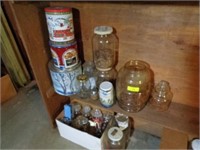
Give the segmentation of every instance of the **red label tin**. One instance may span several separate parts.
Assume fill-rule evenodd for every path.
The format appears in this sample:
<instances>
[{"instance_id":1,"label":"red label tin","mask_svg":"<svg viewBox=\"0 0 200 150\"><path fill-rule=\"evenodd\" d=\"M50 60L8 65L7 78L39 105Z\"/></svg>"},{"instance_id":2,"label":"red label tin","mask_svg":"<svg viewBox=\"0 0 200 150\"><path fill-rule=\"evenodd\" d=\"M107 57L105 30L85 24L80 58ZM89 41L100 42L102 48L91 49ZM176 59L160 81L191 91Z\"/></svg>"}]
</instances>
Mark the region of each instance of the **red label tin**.
<instances>
[{"instance_id":1,"label":"red label tin","mask_svg":"<svg viewBox=\"0 0 200 150\"><path fill-rule=\"evenodd\" d=\"M79 61L78 56L77 45L76 41L70 42L56 42L50 41L50 47L54 63L55 66L61 69L68 68L75 66Z\"/></svg>"}]
</instances>

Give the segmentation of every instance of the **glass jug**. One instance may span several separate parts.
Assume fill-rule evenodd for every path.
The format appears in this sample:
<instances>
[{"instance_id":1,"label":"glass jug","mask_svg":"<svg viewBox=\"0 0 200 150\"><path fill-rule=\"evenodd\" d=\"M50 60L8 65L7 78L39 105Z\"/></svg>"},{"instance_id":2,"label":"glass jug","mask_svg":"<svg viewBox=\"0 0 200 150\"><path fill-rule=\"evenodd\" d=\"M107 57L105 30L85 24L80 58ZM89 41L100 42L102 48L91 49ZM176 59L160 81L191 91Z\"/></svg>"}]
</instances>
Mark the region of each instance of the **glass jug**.
<instances>
[{"instance_id":1,"label":"glass jug","mask_svg":"<svg viewBox=\"0 0 200 150\"><path fill-rule=\"evenodd\" d=\"M116 82L116 90L118 102L119 106L126 111L131 112L137 112L141 110L145 105L150 95L153 77L151 73L150 67L146 62L138 60L133 60L129 61L119 70Z\"/></svg>"}]
</instances>

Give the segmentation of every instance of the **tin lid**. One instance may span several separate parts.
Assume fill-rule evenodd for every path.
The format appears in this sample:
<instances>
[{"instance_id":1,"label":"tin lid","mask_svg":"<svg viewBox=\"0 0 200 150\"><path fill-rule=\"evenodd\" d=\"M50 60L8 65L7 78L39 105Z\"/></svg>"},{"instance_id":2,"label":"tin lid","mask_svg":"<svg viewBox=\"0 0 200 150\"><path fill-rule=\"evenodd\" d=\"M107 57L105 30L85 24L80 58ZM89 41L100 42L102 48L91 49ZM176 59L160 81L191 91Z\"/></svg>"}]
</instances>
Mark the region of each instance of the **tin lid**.
<instances>
[{"instance_id":1,"label":"tin lid","mask_svg":"<svg viewBox=\"0 0 200 150\"><path fill-rule=\"evenodd\" d=\"M49 40L49 45L52 47L59 48L63 48L68 47L74 45L78 44L77 43L75 39L71 41L60 42Z\"/></svg>"},{"instance_id":2,"label":"tin lid","mask_svg":"<svg viewBox=\"0 0 200 150\"><path fill-rule=\"evenodd\" d=\"M113 127L109 129L108 132L108 136L110 140L114 141L118 141L122 139L123 135L123 133L120 128L116 127Z\"/></svg>"},{"instance_id":3,"label":"tin lid","mask_svg":"<svg viewBox=\"0 0 200 150\"><path fill-rule=\"evenodd\" d=\"M58 13L67 12L71 12L72 10L72 8L62 7L47 7L46 9L45 7L45 12L51 12Z\"/></svg>"},{"instance_id":4,"label":"tin lid","mask_svg":"<svg viewBox=\"0 0 200 150\"><path fill-rule=\"evenodd\" d=\"M80 74L77 76L77 80L81 82L87 81L88 80L88 76L85 74Z\"/></svg>"},{"instance_id":5,"label":"tin lid","mask_svg":"<svg viewBox=\"0 0 200 150\"><path fill-rule=\"evenodd\" d=\"M103 35L110 34L113 32L113 28L110 26L98 26L94 28L94 33L99 35Z\"/></svg>"},{"instance_id":6,"label":"tin lid","mask_svg":"<svg viewBox=\"0 0 200 150\"><path fill-rule=\"evenodd\" d=\"M108 91L112 89L112 87L113 87L111 82L107 81L105 81L100 84L100 89L104 91Z\"/></svg>"}]
</instances>

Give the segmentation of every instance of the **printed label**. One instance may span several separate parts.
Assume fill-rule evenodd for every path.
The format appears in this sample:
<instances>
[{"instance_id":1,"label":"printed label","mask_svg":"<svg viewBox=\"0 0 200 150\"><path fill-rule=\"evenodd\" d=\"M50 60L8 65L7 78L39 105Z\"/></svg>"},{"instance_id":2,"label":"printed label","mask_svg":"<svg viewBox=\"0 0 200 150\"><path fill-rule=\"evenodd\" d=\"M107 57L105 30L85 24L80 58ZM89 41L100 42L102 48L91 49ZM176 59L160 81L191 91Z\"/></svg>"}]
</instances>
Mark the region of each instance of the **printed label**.
<instances>
[{"instance_id":1,"label":"printed label","mask_svg":"<svg viewBox=\"0 0 200 150\"><path fill-rule=\"evenodd\" d=\"M65 67L66 68L71 67L77 64L78 62L78 56L76 55L78 55L75 49L69 49L64 53L63 54L63 60Z\"/></svg>"},{"instance_id":2,"label":"printed label","mask_svg":"<svg viewBox=\"0 0 200 150\"><path fill-rule=\"evenodd\" d=\"M140 88L139 87L127 86L127 90L133 92L139 92Z\"/></svg>"},{"instance_id":3,"label":"printed label","mask_svg":"<svg viewBox=\"0 0 200 150\"><path fill-rule=\"evenodd\" d=\"M114 100L113 94L113 90L112 89L108 91L105 91L101 89L99 91L99 97L102 105L106 106L104 107L109 107L113 105L114 101L113 98Z\"/></svg>"},{"instance_id":4,"label":"printed label","mask_svg":"<svg viewBox=\"0 0 200 150\"><path fill-rule=\"evenodd\" d=\"M56 52L54 52L51 48L51 52L54 64L56 67L60 67L60 64L58 54L57 56Z\"/></svg>"},{"instance_id":5,"label":"printed label","mask_svg":"<svg viewBox=\"0 0 200 150\"><path fill-rule=\"evenodd\" d=\"M74 31L73 20L72 13L70 13L62 15L55 15L47 13L46 16L48 28L49 34L50 39L53 41L69 41L73 39L74 39Z\"/></svg>"},{"instance_id":6,"label":"printed label","mask_svg":"<svg viewBox=\"0 0 200 150\"><path fill-rule=\"evenodd\" d=\"M60 72L54 72L50 70L50 72L54 88L55 92L61 95L65 95L66 96L76 94L78 92L76 87L75 84L77 75L81 74L82 72L81 66L77 68L75 68L77 69L69 72L58 73Z\"/></svg>"}]
</instances>

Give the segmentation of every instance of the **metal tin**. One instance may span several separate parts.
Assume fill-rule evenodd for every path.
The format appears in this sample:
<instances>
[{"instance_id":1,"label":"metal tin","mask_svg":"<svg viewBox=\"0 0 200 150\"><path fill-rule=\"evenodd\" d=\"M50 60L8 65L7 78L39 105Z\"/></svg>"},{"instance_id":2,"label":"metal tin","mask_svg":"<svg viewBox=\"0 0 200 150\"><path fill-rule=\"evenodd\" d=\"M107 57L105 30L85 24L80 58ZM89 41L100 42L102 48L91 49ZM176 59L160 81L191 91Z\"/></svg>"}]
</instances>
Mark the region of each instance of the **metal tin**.
<instances>
[{"instance_id":1,"label":"metal tin","mask_svg":"<svg viewBox=\"0 0 200 150\"><path fill-rule=\"evenodd\" d=\"M77 43L75 40L71 42L58 42L50 41L49 43L54 63L55 66L61 68L59 69L70 68L78 64L79 61L77 47Z\"/></svg>"},{"instance_id":2,"label":"metal tin","mask_svg":"<svg viewBox=\"0 0 200 150\"><path fill-rule=\"evenodd\" d=\"M60 42L73 40L74 38L74 30L73 19L72 10L71 8L61 7L48 7L44 9L46 10L45 11L46 17L50 40L55 41L60 41Z\"/></svg>"},{"instance_id":3,"label":"metal tin","mask_svg":"<svg viewBox=\"0 0 200 150\"><path fill-rule=\"evenodd\" d=\"M76 94L77 92L76 86L75 85L76 81L76 77L80 74L82 73L81 62L80 62L76 65L70 68L62 70L54 66L53 60L51 60L48 64L48 65L50 72L51 77L53 84L53 85L55 92L61 95L67 96Z\"/></svg>"}]
</instances>

